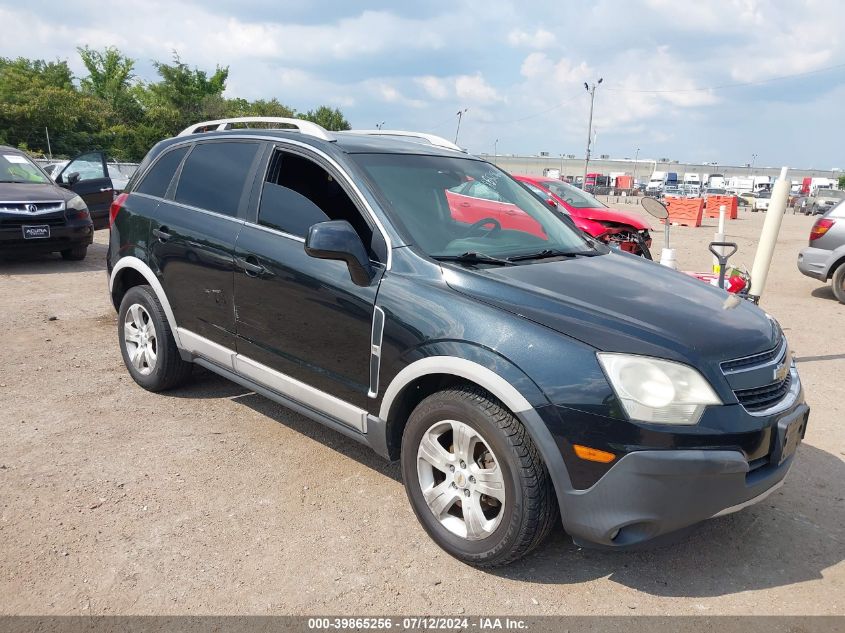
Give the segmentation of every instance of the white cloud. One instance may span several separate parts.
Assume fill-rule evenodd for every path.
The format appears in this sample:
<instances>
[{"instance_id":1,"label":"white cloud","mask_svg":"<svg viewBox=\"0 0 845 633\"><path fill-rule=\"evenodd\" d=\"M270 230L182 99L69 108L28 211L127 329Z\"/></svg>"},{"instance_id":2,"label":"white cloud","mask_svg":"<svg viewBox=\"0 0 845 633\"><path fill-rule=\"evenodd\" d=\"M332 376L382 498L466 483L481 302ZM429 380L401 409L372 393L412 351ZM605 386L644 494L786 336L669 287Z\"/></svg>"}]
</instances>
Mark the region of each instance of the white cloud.
<instances>
[{"instance_id":1,"label":"white cloud","mask_svg":"<svg viewBox=\"0 0 845 633\"><path fill-rule=\"evenodd\" d=\"M455 78L455 93L458 99L466 103L481 104L487 104L504 100L497 90L488 83L479 72L473 75L461 75Z\"/></svg>"},{"instance_id":2,"label":"white cloud","mask_svg":"<svg viewBox=\"0 0 845 633\"><path fill-rule=\"evenodd\" d=\"M418 85L422 87L427 94L432 98L439 100L445 99L451 95L451 91L445 80L428 74L427 76L417 77L413 79Z\"/></svg>"},{"instance_id":3,"label":"white cloud","mask_svg":"<svg viewBox=\"0 0 845 633\"><path fill-rule=\"evenodd\" d=\"M538 28L532 33L523 30L515 29L509 32L507 38L510 45L516 47L525 47L537 49L544 49L554 46L557 41L557 39L553 33L542 28Z\"/></svg>"}]
</instances>

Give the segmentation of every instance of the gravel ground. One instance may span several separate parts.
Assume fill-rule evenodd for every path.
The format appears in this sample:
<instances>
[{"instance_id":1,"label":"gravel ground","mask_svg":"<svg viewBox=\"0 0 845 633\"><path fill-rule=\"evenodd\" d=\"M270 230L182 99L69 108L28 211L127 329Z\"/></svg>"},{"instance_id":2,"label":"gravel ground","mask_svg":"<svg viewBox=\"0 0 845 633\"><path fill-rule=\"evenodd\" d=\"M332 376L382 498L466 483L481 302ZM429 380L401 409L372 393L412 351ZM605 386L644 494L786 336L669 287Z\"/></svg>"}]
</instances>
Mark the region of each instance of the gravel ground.
<instances>
[{"instance_id":1,"label":"gravel ground","mask_svg":"<svg viewBox=\"0 0 845 633\"><path fill-rule=\"evenodd\" d=\"M794 260L806 242L813 219L787 214L763 306L781 321L796 352L812 413L808 432L786 485L762 503L737 514L707 522L678 544L651 552L605 553L576 548L560 528L533 555L503 570L478 571L447 556L425 536L407 502L397 469L352 441L218 377L199 371L187 387L165 394L151 394L135 386L124 369L117 346L115 314L107 298L105 267L107 232L101 230L84 263L64 262L55 255L0 265L0 507L0 614L510 614L845 614L844 439L845 307L836 302L829 288L799 274ZM680 265L707 271L711 261L706 249L716 225L710 219L703 228L672 227ZM743 211L727 228L741 249L733 261L750 265L763 216ZM655 231L657 253L662 233Z\"/></svg>"}]
</instances>

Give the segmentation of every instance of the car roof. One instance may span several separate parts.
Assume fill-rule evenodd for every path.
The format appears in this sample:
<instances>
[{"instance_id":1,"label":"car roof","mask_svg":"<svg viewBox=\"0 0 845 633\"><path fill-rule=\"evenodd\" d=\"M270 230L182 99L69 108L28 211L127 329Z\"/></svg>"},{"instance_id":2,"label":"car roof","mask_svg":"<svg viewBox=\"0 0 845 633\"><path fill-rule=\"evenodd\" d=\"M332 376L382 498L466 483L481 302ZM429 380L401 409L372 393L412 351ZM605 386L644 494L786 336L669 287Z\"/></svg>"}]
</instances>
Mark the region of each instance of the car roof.
<instances>
[{"instance_id":1,"label":"car roof","mask_svg":"<svg viewBox=\"0 0 845 633\"><path fill-rule=\"evenodd\" d=\"M348 132L331 132L334 140L328 141L294 130L274 129L247 128L243 129L218 130L175 137L162 141L161 149L175 144L205 140L232 138L258 138L266 140L294 140L328 152L334 148L348 154L371 153L400 154L438 156L476 160L480 159L467 153L433 145L424 140L411 137L387 136L373 136Z\"/></svg>"}]
</instances>

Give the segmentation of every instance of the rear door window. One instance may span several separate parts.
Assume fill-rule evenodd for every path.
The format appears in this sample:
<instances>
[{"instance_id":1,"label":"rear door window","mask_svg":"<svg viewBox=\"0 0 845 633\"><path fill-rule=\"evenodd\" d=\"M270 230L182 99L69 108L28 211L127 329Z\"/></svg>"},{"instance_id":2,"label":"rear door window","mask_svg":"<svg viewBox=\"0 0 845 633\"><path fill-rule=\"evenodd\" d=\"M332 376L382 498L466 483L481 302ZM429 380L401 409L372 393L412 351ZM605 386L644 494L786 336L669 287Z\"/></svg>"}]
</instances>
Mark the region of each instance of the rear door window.
<instances>
[{"instance_id":1,"label":"rear door window","mask_svg":"<svg viewBox=\"0 0 845 633\"><path fill-rule=\"evenodd\" d=\"M174 175L179 165L187 152L189 147L185 146L166 153L160 157L144 177L136 190L137 192L161 198L165 196Z\"/></svg>"},{"instance_id":2,"label":"rear door window","mask_svg":"<svg viewBox=\"0 0 845 633\"><path fill-rule=\"evenodd\" d=\"M202 143L196 145L186 159L180 176L174 199L177 202L229 216L237 216L239 206L247 178L257 155L260 144L255 142L226 141Z\"/></svg>"}]
</instances>

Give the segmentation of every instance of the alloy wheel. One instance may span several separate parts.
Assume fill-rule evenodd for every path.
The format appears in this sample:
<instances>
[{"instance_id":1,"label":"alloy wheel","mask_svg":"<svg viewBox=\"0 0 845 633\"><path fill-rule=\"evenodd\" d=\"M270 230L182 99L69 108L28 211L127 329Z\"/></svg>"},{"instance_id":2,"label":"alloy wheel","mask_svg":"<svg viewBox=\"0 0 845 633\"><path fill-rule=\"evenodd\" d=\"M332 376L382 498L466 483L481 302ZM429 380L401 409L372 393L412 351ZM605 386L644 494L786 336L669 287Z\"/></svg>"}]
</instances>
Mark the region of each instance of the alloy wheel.
<instances>
[{"instance_id":1,"label":"alloy wheel","mask_svg":"<svg viewBox=\"0 0 845 633\"><path fill-rule=\"evenodd\" d=\"M441 525L454 534L468 540L479 540L490 536L499 525L504 514L506 499L504 476L498 460L490 447L475 429L460 421L447 420L434 423L424 434L419 445L417 455L417 473L423 496L429 508Z\"/></svg>"},{"instance_id":2,"label":"alloy wheel","mask_svg":"<svg viewBox=\"0 0 845 633\"><path fill-rule=\"evenodd\" d=\"M141 304L135 303L130 306L125 315L123 332L127 354L132 365L139 374L148 375L154 371L156 366L158 348L155 327L148 311Z\"/></svg>"}]
</instances>

